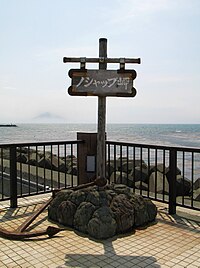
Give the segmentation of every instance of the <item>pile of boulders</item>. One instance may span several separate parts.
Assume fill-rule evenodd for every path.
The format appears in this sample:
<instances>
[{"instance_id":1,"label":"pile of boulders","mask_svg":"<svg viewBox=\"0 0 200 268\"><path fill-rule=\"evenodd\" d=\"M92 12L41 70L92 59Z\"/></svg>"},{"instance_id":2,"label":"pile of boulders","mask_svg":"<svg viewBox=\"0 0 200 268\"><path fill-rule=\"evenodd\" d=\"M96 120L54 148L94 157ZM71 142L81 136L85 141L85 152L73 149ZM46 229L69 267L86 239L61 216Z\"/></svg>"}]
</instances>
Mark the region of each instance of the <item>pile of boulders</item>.
<instances>
[{"instance_id":1,"label":"pile of boulders","mask_svg":"<svg viewBox=\"0 0 200 268\"><path fill-rule=\"evenodd\" d=\"M113 236L117 234L130 232L132 230L137 227L146 225L155 220L157 213L157 209L155 205L151 200L135 194L133 192L129 187L121 184L112 184L104 187L92 186L83 189L75 190L63 190L59 192L51 203L48 209L48 218L63 225L71 227L96 239L105 239Z\"/></svg>"},{"instance_id":2,"label":"pile of boulders","mask_svg":"<svg viewBox=\"0 0 200 268\"><path fill-rule=\"evenodd\" d=\"M169 168L162 163L157 163L157 165L150 166L143 160L138 159L132 160L125 158L115 160L110 160L106 165L106 177L110 183L124 184L137 189L149 191L153 193L164 194L169 195L169 187L170 173ZM31 165L53 170L63 172L69 174L78 175L77 162L77 158L73 155L69 155L60 157L50 152L37 151L33 149L29 149L25 147L17 148L17 162L19 162ZM193 184L193 187L191 180L181 174L181 170L177 166L176 171L176 196L192 196L193 200L200 201L200 178L196 179ZM10 159L10 150L5 148L1 152L1 156L5 159Z\"/></svg>"},{"instance_id":3,"label":"pile of boulders","mask_svg":"<svg viewBox=\"0 0 200 268\"><path fill-rule=\"evenodd\" d=\"M73 155L68 155L65 157L59 157L56 155L48 151L42 152L44 151L37 151L33 149L29 149L26 147L19 147L21 148L17 148L17 162L27 164L44 168L62 172L70 174L77 175L77 158ZM4 149L2 150L2 154L4 159L10 159L10 152L9 147L8 149Z\"/></svg>"},{"instance_id":4,"label":"pile of boulders","mask_svg":"<svg viewBox=\"0 0 200 268\"><path fill-rule=\"evenodd\" d=\"M107 174L107 179L112 183L122 183L129 186L134 188L148 191L153 193L164 194L169 194L169 188L170 172L169 167L164 166L163 163L157 163L157 165L148 166L144 160L128 160L119 158L116 161L112 160L108 162L106 166ZM192 182L187 178L181 174L181 171L177 166L176 171L176 196L193 196L194 200L200 201L200 177L195 181L192 188Z\"/></svg>"}]
</instances>

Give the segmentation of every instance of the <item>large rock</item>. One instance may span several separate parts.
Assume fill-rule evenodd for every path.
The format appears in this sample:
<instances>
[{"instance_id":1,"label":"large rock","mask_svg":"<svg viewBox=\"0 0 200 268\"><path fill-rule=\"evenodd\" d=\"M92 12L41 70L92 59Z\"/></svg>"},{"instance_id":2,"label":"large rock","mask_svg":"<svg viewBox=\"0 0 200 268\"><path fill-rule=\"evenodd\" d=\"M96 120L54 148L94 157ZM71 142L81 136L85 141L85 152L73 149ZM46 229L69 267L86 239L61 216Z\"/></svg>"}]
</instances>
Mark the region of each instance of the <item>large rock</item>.
<instances>
[{"instance_id":1,"label":"large rock","mask_svg":"<svg viewBox=\"0 0 200 268\"><path fill-rule=\"evenodd\" d=\"M91 219L93 215L95 210L95 206L92 203L88 202L82 202L78 207L75 214L74 219L74 226L76 226L76 229L84 233L87 233L88 231L88 224Z\"/></svg>"},{"instance_id":2,"label":"large rock","mask_svg":"<svg viewBox=\"0 0 200 268\"><path fill-rule=\"evenodd\" d=\"M88 234L92 237L96 238L97 239L106 239L115 235L116 234L117 224L114 217L112 210L109 207L105 206L103 207L99 207L94 213L91 219L88 224Z\"/></svg>"},{"instance_id":3,"label":"large rock","mask_svg":"<svg viewBox=\"0 0 200 268\"><path fill-rule=\"evenodd\" d=\"M114 171L110 177L110 183L123 184L127 185L128 177L127 173L119 171L116 171L115 173Z\"/></svg>"},{"instance_id":4,"label":"large rock","mask_svg":"<svg viewBox=\"0 0 200 268\"><path fill-rule=\"evenodd\" d=\"M51 218L51 219L59 222L58 218L63 218L59 216L59 212L58 208L61 204L64 201L68 201L69 196L74 192L71 190L63 190L57 193L56 198L53 199L50 205L51 209L49 209L48 214L49 214L49 218Z\"/></svg>"},{"instance_id":5,"label":"large rock","mask_svg":"<svg viewBox=\"0 0 200 268\"><path fill-rule=\"evenodd\" d=\"M76 213L76 205L69 200L61 202L61 203L58 207L58 222L59 222L67 226L73 226L75 211Z\"/></svg>"},{"instance_id":6,"label":"large rock","mask_svg":"<svg viewBox=\"0 0 200 268\"><path fill-rule=\"evenodd\" d=\"M132 177L134 182L139 181L147 182L148 180L148 168L144 167L136 167L131 171L130 176L131 177Z\"/></svg>"},{"instance_id":7,"label":"large rock","mask_svg":"<svg viewBox=\"0 0 200 268\"><path fill-rule=\"evenodd\" d=\"M158 171L152 173L149 178L149 190L150 192L154 192L162 194L168 194L169 192L169 184L166 176L162 173Z\"/></svg>"},{"instance_id":8,"label":"large rock","mask_svg":"<svg viewBox=\"0 0 200 268\"><path fill-rule=\"evenodd\" d=\"M39 160L40 160L40 155L35 153L36 152L34 152L30 154L28 158L27 162L29 165L33 165L36 166L37 165Z\"/></svg>"},{"instance_id":9,"label":"large rock","mask_svg":"<svg viewBox=\"0 0 200 268\"><path fill-rule=\"evenodd\" d=\"M128 160L127 162L127 160L122 162L122 166L121 170L124 172L131 173L131 172L135 167L140 168L147 169L147 165L144 160L136 159L134 160L133 158L132 160Z\"/></svg>"},{"instance_id":10,"label":"large rock","mask_svg":"<svg viewBox=\"0 0 200 268\"><path fill-rule=\"evenodd\" d=\"M151 222L155 219L157 212L156 208L155 210L155 205L152 203L150 199L145 199L141 196L132 196L130 200L134 208L135 212L135 226L142 226L148 223L149 222Z\"/></svg>"},{"instance_id":11,"label":"large rock","mask_svg":"<svg viewBox=\"0 0 200 268\"><path fill-rule=\"evenodd\" d=\"M129 174L133 168L138 167L147 168L147 166L144 160L136 159L127 159L127 157L123 157L121 158L119 157L116 161L112 160L110 162L113 167L116 167L116 170L124 172L128 173L127 172L127 170Z\"/></svg>"},{"instance_id":12,"label":"large rock","mask_svg":"<svg viewBox=\"0 0 200 268\"><path fill-rule=\"evenodd\" d=\"M181 175L177 175L176 180L176 195L179 196L189 196L191 193L191 187L192 185L190 180L185 177L184 177Z\"/></svg>"},{"instance_id":13,"label":"large rock","mask_svg":"<svg viewBox=\"0 0 200 268\"><path fill-rule=\"evenodd\" d=\"M109 179L111 175L115 170L115 166L114 161L110 161L106 163L106 168L105 166L106 170L106 178Z\"/></svg>"},{"instance_id":14,"label":"large rock","mask_svg":"<svg viewBox=\"0 0 200 268\"><path fill-rule=\"evenodd\" d=\"M135 216L134 218L135 212L134 207L125 194L120 194L114 197L110 206L110 207L114 214L115 219L117 223L117 231L118 233L122 233L130 230L134 225Z\"/></svg>"},{"instance_id":15,"label":"large rock","mask_svg":"<svg viewBox=\"0 0 200 268\"><path fill-rule=\"evenodd\" d=\"M38 165L38 166L43 167L48 169L59 170L59 166L64 165L64 161L58 157L52 154L48 153L46 154L40 159L39 158Z\"/></svg>"},{"instance_id":16,"label":"large rock","mask_svg":"<svg viewBox=\"0 0 200 268\"><path fill-rule=\"evenodd\" d=\"M67 172L68 174L72 174L76 176L77 176L78 172L77 165L74 164L73 166L69 166Z\"/></svg>"},{"instance_id":17,"label":"large rock","mask_svg":"<svg viewBox=\"0 0 200 268\"><path fill-rule=\"evenodd\" d=\"M145 199L141 196L135 195L130 188L122 184L112 184L104 187L104 189L95 186L75 191L71 190L66 190L60 191L50 205L48 211L48 215L50 219L66 226L70 226L79 231L87 234L97 239L105 239L113 236L119 233L124 233L138 226L144 225L154 220L157 212L156 206L149 199Z\"/></svg>"},{"instance_id":18,"label":"large rock","mask_svg":"<svg viewBox=\"0 0 200 268\"><path fill-rule=\"evenodd\" d=\"M135 186L136 181L135 183L133 176L129 174L129 176L127 173L119 171L114 171L116 172L113 172L109 179L110 183L120 184L124 184L128 186L129 187L133 188L137 186Z\"/></svg>"},{"instance_id":19,"label":"large rock","mask_svg":"<svg viewBox=\"0 0 200 268\"><path fill-rule=\"evenodd\" d=\"M193 191L193 199L196 201L200 201L200 188L199 188Z\"/></svg>"},{"instance_id":20,"label":"large rock","mask_svg":"<svg viewBox=\"0 0 200 268\"><path fill-rule=\"evenodd\" d=\"M165 167L163 163L157 163L157 165L150 166L150 174L154 172L159 171L161 173L166 174L167 173L169 169Z\"/></svg>"},{"instance_id":21,"label":"large rock","mask_svg":"<svg viewBox=\"0 0 200 268\"><path fill-rule=\"evenodd\" d=\"M141 181L137 181L137 183L136 181L134 187L137 189L141 190L148 191L148 184Z\"/></svg>"},{"instance_id":22,"label":"large rock","mask_svg":"<svg viewBox=\"0 0 200 268\"><path fill-rule=\"evenodd\" d=\"M26 163L28 158L27 159L27 155L23 153L18 153L17 151L17 159L16 157L17 162L24 163Z\"/></svg>"},{"instance_id":23,"label":"large rock","mask_svg":"<svg viewBox=\"0 0 200 268\"><path fill-rule=\"evenodd\" d=\"M126 161L122 163L122 164L121 170L124 172L129 173L127 174L131 173L132 170L135 166L133 162L134 161Z\"/></svg>"},{"instance_id":24,"label":"large rock","mask_svg":"<svg viewBox=\"0 0 200 268\"><path fill-rule=\"evenodd\" d=\"M170 171L169 167L168 166L165 170L165 174L166 174L168 181L170 178L170 174L171 176ZM176 169L176 175L181 175L181 171L177 166Z\"/></svg>"},{"instance_id":25,"label":"large rock","mask_svg":"<svg viewBox=\"0 0 200 268\"><path fill-rule=\"evenodd\" d=\"M67 173L69 169L67 166L67 162L66 165L64 161L61 162L63 163L59 164L58 170L61 172Z\"/></svg>"},{"instance_id":26,"label":"large rock","mask_svg":"<svg viewBox=\"0 0 200 268\"><path fill-rule=\"evenodd\" d=\"M199 178L194 182L193 189L196 190L199 188L200 188L200 178Z\"/></svg>"}]
</instances>

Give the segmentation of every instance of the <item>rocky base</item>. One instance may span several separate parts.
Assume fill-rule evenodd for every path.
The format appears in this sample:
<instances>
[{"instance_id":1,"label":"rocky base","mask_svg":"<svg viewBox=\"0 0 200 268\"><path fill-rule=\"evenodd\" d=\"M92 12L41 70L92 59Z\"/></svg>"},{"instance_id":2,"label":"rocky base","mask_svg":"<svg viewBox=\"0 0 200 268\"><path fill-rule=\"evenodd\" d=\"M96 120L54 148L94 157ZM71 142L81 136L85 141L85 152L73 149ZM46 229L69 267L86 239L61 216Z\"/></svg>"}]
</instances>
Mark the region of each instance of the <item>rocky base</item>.
<instances>
[{"instance_id":1,"label":"rocky base","mask_svg":"<svg viewBox=\"0 0 200 268\"><path fill-rule=\"evenodd\" d=\"M151 200L142 197L131 192L130 188L121 184L112 184L104 187L103 189L96 186L90 187L76 191L72 190L63 190L59 192L49 206L48 213L49 219L57 222L63 225L71 227L92 237L98 239L105 239L113 236L117 234L128 232L136 227L146 225L150 222L154 221L158 210Z\"/></svg>"}]
</instances>

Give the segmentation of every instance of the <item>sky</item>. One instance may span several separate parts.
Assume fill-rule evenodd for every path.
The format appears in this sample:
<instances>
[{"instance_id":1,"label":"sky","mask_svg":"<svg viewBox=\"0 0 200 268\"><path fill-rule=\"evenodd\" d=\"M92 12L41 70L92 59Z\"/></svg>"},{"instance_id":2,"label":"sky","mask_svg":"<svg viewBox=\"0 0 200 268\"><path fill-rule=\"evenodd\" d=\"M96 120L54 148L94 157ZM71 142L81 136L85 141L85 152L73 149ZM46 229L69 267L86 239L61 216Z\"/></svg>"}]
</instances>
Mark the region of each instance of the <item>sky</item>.
<instances>
[{"instance_id":1,"label":"sky","mask_svg":"<svg viewBox=\"0 0 200 268\"><path fill-rule=\"evenodd\" d=\"M71 83L68 72L71 68L80 68L79 63L63 64L63 57L98 57L99 51L99 38L107 38L108 45L107 50L108 57L113 57L141 58L141 64L126 65L126 69L136 69L137 77L133 82L138 94L134 97L106 97L106 123L183 123L200 124L200 0L194 0L64 0L0 0L0 123L31 123L40 121L70 123L96 123L98 111L98 97L70 96L67 91ZM119 64L109 64L107 68L115 70L119 68ZM99 68L94 64L86 64L87 69Z\"/></svg>"}]
</instances>

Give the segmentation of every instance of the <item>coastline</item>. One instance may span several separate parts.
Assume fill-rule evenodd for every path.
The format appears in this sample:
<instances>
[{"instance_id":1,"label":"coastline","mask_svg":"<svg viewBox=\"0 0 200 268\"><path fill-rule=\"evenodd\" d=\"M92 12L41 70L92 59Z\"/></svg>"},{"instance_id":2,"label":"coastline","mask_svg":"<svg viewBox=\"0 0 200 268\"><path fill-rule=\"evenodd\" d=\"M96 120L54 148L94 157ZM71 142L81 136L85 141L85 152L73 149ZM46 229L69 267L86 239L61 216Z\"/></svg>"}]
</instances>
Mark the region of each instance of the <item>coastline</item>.
<instances>
[{"instance_id":1,"label":"coastline","mask_svg":"<svg viewBox=\"0 0 200 268\"><path fill-rule=\"evenodd\" d=\"M200 124L133 124L121 123L123 124L108 123L106 126L106 135L108 140L123 142L128 142L140 144L146 144L166 146L200 148ZM11 128L9 127L2 127L0 133L0 144L31 142L61 141L77 140L77 132L83 132L90 133L97 132L97 125L94 123L70 124L72 123L38 124L17 124L18 127Z\"/></svg>"},{"instance_id":2,"label":"coastline","mask_svg":"<svg viewBox=\"0 0 200 268\"><path fill-rule=\"evenodd\" d=\"M17 127L17 125L13 124L0 124L0 127Z\"/></svg>"}]
</instances>

